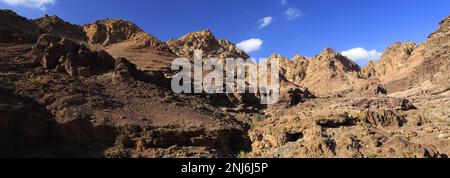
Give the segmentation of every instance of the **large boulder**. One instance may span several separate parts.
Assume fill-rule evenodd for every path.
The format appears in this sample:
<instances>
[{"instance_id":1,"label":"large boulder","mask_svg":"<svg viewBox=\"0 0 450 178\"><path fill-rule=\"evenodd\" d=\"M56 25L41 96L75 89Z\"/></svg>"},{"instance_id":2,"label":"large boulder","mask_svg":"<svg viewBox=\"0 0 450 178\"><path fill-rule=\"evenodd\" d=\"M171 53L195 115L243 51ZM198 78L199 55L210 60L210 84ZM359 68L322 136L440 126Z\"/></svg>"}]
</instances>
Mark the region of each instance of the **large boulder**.
<instances>
[{"instance_id":1,"label":"large boulder","mask_svg":"<svg viewBox=\"0 0 450 178\"><path fill-rule=\"evenodd\" d=\"M68 74L74 76L89 76L100 72L114 69L115 63L115 59L104 51L92 51L86 47L66 38L55 35L47 34L42 34L39 38L36 44L32 49L32 54L36 62L41 65L45 69L55 69L66 72Z\"/></svg>"}]
</instances>

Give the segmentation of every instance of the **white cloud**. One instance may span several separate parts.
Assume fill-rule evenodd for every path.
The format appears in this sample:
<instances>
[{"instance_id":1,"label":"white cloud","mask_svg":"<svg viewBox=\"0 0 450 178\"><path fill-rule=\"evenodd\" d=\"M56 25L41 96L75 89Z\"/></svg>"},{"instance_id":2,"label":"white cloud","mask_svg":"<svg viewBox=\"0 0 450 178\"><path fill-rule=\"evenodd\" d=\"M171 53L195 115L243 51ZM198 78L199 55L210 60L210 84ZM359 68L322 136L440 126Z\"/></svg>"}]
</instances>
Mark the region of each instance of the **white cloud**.
<instances>
[{"instance_id":1,"label":"white cloud","mask_svg":"<svg viewBox=\"0 0 450 178\"><path fill-rule=\"evenodd\" d=\"M373 50L369 51L363 48L359 47L358 48L354 48L346 51L343 51L342 54L343 55L355 61L362 60L377 60L381 57L382 53L377 51L378 50Z\"/></svg>"},{"instance_id":2,"label":"white cloud","mask_svg":"<svg viewBox=\"0 0 450 178\"><path fill-rule=\"evenodd\" d=\"M265 17L263 19L259 20L259 23L261 23L260 26L260 28L263 28L271 24L273 19L273 17L269 16Z\"/></svg>"},{"instance_id":3,"label":"white cloud","mask_svg":"<svg viewBox=\"0 0 450 178\"><path fill-rule=\"evenodd\" d=\"M263 43L262 39L254 38L253 39L249 39L241 42L237 44L237 47L242 50L248 53L251 52L257 51L258 50L262 47Z\"/></svg>"},{"instance_id":4,"label":"white cloud","mask_svg":"<svg viewBox=\"0 0 450 178\"><path fill-rule=\"evenodd\" d=\"M280 0L280 2L282 5L286 5L287 4L287 0Z\"/></svg>"},{"instance_id":5,"label":"white cloud","mask_svg":"<svg viewBox=\"0 0 450 178\"><path fill-rule=\"evenodd\" d=\"M287 11L283 14L286 16L287 20L291 20L301 17L303 14L304 13L300 10L296 8L290 7L292 8L287 9Z\"/></svg>"},{"instance_id":6,"label":"white cloud","mask_svg":"<svg viewBox=\"0 0 450 178\"><path fill-rule=\"evenodd\" d=\"M46 6L51 5L52 5L56 4L56 0L0 0L2 2L10 5L17 6L24 6L32 8L36 8L42 10L46 10Z\"/></svg>"}]
</instances>

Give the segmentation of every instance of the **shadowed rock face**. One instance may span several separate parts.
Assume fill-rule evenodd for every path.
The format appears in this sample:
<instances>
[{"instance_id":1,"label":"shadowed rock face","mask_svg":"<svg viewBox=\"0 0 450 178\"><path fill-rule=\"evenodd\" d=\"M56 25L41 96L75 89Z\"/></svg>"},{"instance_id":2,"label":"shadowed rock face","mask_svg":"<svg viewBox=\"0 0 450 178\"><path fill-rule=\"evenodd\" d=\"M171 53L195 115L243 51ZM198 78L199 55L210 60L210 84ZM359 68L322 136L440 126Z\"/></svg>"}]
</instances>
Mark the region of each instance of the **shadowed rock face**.
<instances>
[{"instance_id":1,"label":"shadowed rock face","mask_svg":"<svg viewBox=\"0 0 450 178\"><path fill-rule=\"evenodd\" d=\"M30 43L35 42L40 32L40 28L36 25L25 18L18 15L14 12L10 10L0 10L0 43L25 43L29 42Z\"/></svg>"},{"instance_id":2,"label":"shadowed rock face","mask_svg":"<svg viewBox=\"0 0 450 178\"><path fill-rule=\"evenodd\" d=\"M74 76L85 76L87 77L93 74L103 71L112 70L114 66L115 59L104 51L93 52L86 47L68 39L56 35L43 34L39 38L32 50L32 54L35 58L35 61L40 64L46 69L55 69L60 71L64 71L68 74Z\"/></svg>"},{"instance_id":3,"label":"shadowed rock face","mask_svg":"<svg viewBox=\"0 0 450 178\"><path fill-rule=\"evenodd\" d=\"M114 145L114 143L117 132L114 128L107 126L95 126L85 120L76 120L66 123L59 123L53 119L52 114L43 106L29 98L22 98L1 90L0 95L0 113L2 113L0 117L0 135L1 141L0 152L0 156L15 157L57 157L61 156L68 157L101 157L103 150Z\"/></svg>"}]
</instances>

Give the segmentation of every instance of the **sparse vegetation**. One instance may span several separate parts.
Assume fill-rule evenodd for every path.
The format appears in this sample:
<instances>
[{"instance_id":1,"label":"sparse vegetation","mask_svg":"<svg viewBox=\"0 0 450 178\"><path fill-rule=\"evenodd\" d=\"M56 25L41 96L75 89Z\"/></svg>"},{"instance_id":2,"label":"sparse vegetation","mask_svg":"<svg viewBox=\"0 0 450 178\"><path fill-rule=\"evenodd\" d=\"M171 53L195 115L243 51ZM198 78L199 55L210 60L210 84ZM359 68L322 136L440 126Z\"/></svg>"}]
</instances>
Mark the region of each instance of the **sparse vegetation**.
<instances>
[{"instance_id":1,"label":"sparse vegetation","mask_svg":"<svg viewBox=\"0 0 450 178\"><path fill-rule=\"evenodd\" d=\"M251 157L250 153L243 151L242 151L238 154L237 158L251 158Z\"/></svg>"},{"instance_id":2,"label":"sparse vegetation","mask_svg":"<svg viewBox=\"0 0 450 178\"><path fill-rule=\"evenodd\" d=\"M261 122L267 119L267 117L265 115L257 114L255 117L256 122Z\"/></svg>"}]
</instances>

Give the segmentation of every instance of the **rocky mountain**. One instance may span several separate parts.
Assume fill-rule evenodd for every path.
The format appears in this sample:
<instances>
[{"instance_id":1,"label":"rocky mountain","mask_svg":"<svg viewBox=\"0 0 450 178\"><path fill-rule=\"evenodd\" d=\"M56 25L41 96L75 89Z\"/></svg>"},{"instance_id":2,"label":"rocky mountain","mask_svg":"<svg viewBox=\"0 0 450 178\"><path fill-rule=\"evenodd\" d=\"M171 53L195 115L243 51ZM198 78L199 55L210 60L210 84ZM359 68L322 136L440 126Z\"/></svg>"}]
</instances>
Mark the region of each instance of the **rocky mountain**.
<instances>
[{"instance_id":1,"label":"rocky mountain","mask_svg":"<svg viewBox=\"0 0 450 178\"><path fill-rule=\"evenodd\" d=\"M360 68L356 63L330 48L326 48L318 55L312 58L308 58L297 55L292 59L285 58L278 54L273 55L268 58L268 61L275 60L279 60L282 71L282 75L290 82L296 85L305 87L317 95L327 96L332 95L345 94L364 83L359 75Z\"/></svg>"},{"instance_id":2,"label":"rocky mountain","mask_svg":"<svg viewBox=\"0 0 450 178\"><path fill-rule=\"evenodd\" d=\"M42 29L42 33L54 34L68 38L72 39L79 42L86 41L86 36L82 29L82 27L77 25L72 24L63 20L57 16L50 16L46 15L44 17L32 20L32 22L36 24Z\"/></svg>"},{"instance_id":3,"label":"rocky mountain","mask_svg":"<svg viewBox=\"0 0 450 178\"><path fill-rule=\"evenodd\" d=\"M182 37L177 40L170 40L166 42L171 49L179 56L189 59L193 59L195 49L196 50L202 50L204 59L213 58L225 59L228 58L237 58L248 59L249 57L246 53L238 48L232 43L226 40L218 39L213 35L211 31L207 30L200 30L202 31L193 32L186 35Z\"/></svg>"},{"instance_id":4,"label":"rocky mountain","mask_svg":"<svg viewBox=\"0 0 450 178\"><path fill-rule=\"evenodd\" d=\"M37 157L179 157L232 157L241 149L239 145L247 145L243 127L234 116L213 107L209 101L200 97L173 94L161 80L164 76L138 70L135 65L122 58L117 59L102 51L94 51L69 39L56 35L42 34L36 44L0 44L0 135L1 141L0 156Z\"/></svg>"},{"instance_id":5,"label":"rocky mountain","mask_svg":"<svg viewBox=\"0 0 450 178\"><path fill-rule=\"evenodd\" d=\"M163 73L175 57L191 58L195 49L204 50L204 57L227 58L248 58L246 54L229 41L218 39L208 30L190 33L177 40L162 42L129 21L117 19L106 19L82 26L73 25L55 16L47 16L34 20L28 20L9 10L1 10L0 18L0 157L107 157L111 158L158 157L331 157L373 158L378 157L421 157L444 158L450 155L450 131L448 119L450 115L449 70L449 40L450 16L443 20L439 29L424 42L418 45L410 42L392 44L379 60L362 69L352 61L330 48L311 58L298 55L291 59L285 58L278 54L270 56L267 62L278 60L281 65L280 80L280 103L273 105L259 105L262 94L174 94L170 88L170 80ZM264 62L257 65L268 65Z\"/></svg>"},{"instance_id":6,"label":"rocky mountain","mask_svg":"<svg viewBox=\"0 0 450 178\"><path fill-rule=\"evenodd\" d=\"M378 78L383 84L387 85L389 92L394 93L404 91L409 91L403 94L420 94L423 92L443 92L450 89L449 83L450 79L448 70L450 66L450 17L446 17L440 24L439 29L430 35L426 41L417 45L411 42L401 43L396 43L389 47L383 55L380 60L372 63L363 70L365 74L370 78Z\"/></svg>"},{"instance_id":7,"label":"rocky mountain","mask_svg":"<svg viewBox=\"0 0 450 178\"><path fill-rule=\"evenodd\" d=\"M87 41L91 46L92 48L103 49L107 51L115 57L124 57L129 59L134 63L136 63L139 68L150 70L156 70L170 66L172 59L177 57L176 56L167 45L151 35L145 32L136 25L129 21L118 19L104 19L91 24L84 25L83 29L87 37Z\"/></svg>"},{"instance_id":8,"label":"rocky mountain","mask_svg":"<svg viewBox=\"0 0 450 178\"><path fill-rule=\"evenodd\" d=\"M34 42L37 38L40 33L40 28L35 24L23 17L18 15L14 12L10 10L0 10L0 42L5 43L17 42L21 43L26 42Z\"/></svg>"}]
</instances>

